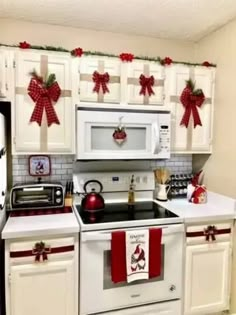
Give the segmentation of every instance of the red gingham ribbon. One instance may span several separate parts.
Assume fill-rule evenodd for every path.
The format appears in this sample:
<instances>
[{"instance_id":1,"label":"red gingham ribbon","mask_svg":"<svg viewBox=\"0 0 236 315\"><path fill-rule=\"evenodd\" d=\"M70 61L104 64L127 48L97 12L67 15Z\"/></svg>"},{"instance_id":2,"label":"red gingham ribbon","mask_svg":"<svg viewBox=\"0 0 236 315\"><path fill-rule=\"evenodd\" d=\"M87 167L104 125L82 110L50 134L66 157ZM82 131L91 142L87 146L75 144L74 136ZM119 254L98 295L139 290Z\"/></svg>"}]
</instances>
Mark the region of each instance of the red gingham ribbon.
<instances>
[{"instance_id":1,"label":"red gingham ribbon","mask_svg":"<svg viewBox=\"0 0 236 315\"><path fill-rule=\"evenodd\" d=\"M53 83L49 88L44 88L40 82L33 78L32 78L28 87L28 93L29 95L36 104L33 112L30 119L30 122L37 122L41 127L43 112L45 108L48 126L50 126L54 123L59 125L60 123L56 113L52 104L52 101L57 102L60 96L61 92L61 90L57 82Z\"/></svg>"},{"instance_id":2,"label":"red gingham ribbon","mask_svg":"<svg viewBox=\"0 0 236 315\"><path fill-rule=\"evenodd\" d=\"M142 95L146 95L147 92L149 96L150 96L155 94L152 88L153 85L154 87L154 83L155 81L153 76L147 77L145 77L142 73L139 78L139 82L141 86L141 89L139 94Z\"/></svg>"},{"instance_id":3,"label":"red gingham ribbon","mask_svg":"<svg viewBox=\"0 0 236 315\"><path fill-rule=\"evenodd\" d=\"M192 113L194 125L194 129L197 125L202 126L201 120L198 111L197 107L201 107L205 99L205 97L203 93L199 95L193 95L191 88L187 86L188 87L185 87L180 97L181 102L185 108L185 110L184 114L180 123L180 125L185 125L186 129L188 126L191 114Z\"/></svg>"},{"instance_id":4,"label":"red gingham ribbon","mask_svg":"<svg viewBox=\"0 0 236 315\"><path fill-rule=\"evenodd\" d=\"M94 92L99 93L100 88L102 88L102 90L103 94L108 93L109 93L109 90L107 86L107 83L109 83L110 77L108 73L100 74L99 72L95 71L94 70L93 77L93 81L95 84L94 88L93 89Z\"/></svg>"}]
</instances>

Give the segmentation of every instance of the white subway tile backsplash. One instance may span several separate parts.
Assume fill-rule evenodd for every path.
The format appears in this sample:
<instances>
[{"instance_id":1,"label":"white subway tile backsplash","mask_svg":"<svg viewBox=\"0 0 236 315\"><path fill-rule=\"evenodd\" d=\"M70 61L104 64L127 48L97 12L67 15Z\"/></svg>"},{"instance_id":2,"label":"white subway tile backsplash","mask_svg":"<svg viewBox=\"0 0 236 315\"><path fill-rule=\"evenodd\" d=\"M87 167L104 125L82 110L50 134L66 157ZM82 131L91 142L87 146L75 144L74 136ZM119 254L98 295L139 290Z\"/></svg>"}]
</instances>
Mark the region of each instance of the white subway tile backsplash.
<instances>
[{"instance_id":1,"label":"white subway tile backsplash","mask_svg":"<svg viewBox=\"0 0 236 315\"><path fill-rule=\"evenodd\" d=\"M192 173L192 155L179 155L175 154L177 155L172 155L170 159L166 160L130 161L132 162L124 161L110 161L106 162L102 161L90 162L82 163L84 162L75 162L73 157L67 155L53 156L51 158L51 176L43 177L42 180L45 181L54 181L61 182L64 186L66 182L72 180L73 172L88 171L94 171L129 170L153 170L159 167L165 167L169 169L172 174L187 173ZM33 177L28 174L28 156L14 156L12 160L13 168L13 184L25 182L37 182L37 178Z\"/></svg>"}]
</instances>

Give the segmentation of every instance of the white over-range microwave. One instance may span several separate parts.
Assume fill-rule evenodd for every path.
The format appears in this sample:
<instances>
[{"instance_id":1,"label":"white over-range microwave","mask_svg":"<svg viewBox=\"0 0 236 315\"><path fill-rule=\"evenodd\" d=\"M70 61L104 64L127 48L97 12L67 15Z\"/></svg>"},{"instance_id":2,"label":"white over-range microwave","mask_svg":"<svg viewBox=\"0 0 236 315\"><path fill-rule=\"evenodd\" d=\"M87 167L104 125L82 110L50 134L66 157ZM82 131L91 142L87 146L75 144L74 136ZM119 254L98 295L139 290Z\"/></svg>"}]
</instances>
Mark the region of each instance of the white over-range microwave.
<instances>
[{"instance_id":1,"label":"white over-range microwave","mask_svg":"<svg viewBox=\"0 0 236 315\"><path fill-rule=\"evenodd\" d=\"M119 109L115 108L103 108L77 107L77 160L102 160L129 159L166 159L170 158L170 134L171 116L169 111L146 110Z\"/></svg>"}]
</instances>

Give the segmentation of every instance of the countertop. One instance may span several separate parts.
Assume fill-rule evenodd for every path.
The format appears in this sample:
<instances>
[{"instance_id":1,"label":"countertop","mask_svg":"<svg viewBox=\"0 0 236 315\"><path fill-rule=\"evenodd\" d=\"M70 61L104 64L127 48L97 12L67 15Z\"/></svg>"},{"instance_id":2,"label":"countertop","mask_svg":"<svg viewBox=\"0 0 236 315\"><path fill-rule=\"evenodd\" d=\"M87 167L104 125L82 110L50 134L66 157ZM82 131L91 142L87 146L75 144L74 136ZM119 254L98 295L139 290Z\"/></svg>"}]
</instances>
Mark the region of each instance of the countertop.
<instances>
[{"instance_id":1,"label":"countertop","mask_svg":"<svg viewBox=\"0 0 236 315\"><path fill-rule=\"evenodd\" d=\"M208 191L207 203L203 204L196 204L188 202L186 198L169 200L165 202L160 201L156 200L154 201L157 203L178 215L179 217L183 218L184 222L188 223L194 223L210 221L216 221L223 220L232 219L236 218L236 200L213 192Z\"/></svg>"},{"instance_id":2,"label":"countertop","mask_svg":"<svg viewBox=\"0 0 236 315\"><path fill-rule=\"evenodd\" d=\"M9 239L27 237L35 236L56 235L69 234L74 233L78 233L80 229L79 224L74 212L70 213L59 214L47 215L28 216L22 217L9 217L2 232L2 239Z\"/></svg>"}]
</instances>

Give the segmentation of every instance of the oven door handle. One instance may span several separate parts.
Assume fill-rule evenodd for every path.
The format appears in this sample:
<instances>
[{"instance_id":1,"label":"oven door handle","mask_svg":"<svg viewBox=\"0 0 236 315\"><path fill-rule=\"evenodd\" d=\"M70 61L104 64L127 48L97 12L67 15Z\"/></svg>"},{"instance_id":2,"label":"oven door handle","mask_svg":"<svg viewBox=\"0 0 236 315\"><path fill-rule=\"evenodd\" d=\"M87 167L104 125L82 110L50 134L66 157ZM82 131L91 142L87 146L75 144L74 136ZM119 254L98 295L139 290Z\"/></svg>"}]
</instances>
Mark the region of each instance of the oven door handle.
<instances>
[{"instance_id":1,"label":"oven door handle","mask_svg":"<svg viewBox=\"0 0 236 315\"><path fill-rule=\"evenodd\" d=\"M91 241L111 241L112 237L112 232L111 231L102 233L95 232L81 233L81 240L83 243ZM154 227L157 228L161 228L162 230L162 235L164 236L173 234L182 233L184 232L184 227L182 224L179 226L166 226ZM142 228L140 229L133 229L136 230L142 230ZM131 230L130 228L129 231Z\"/></svg>"}]
</instances>

